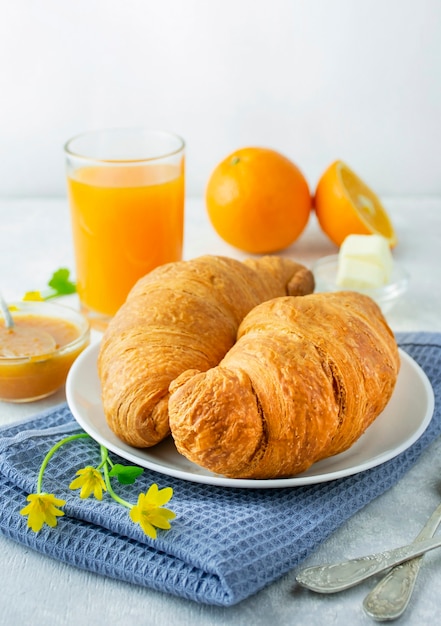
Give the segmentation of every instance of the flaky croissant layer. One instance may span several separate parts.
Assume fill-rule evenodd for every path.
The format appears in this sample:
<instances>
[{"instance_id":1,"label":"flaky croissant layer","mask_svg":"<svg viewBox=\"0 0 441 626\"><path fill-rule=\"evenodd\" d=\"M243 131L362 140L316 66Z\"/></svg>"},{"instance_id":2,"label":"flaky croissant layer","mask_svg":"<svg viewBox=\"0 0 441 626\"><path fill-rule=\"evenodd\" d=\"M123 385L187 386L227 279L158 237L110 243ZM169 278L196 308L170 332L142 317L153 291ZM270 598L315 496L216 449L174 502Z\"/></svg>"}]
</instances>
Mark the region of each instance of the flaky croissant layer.
<instances>
[{"instance_id":1,"label":"flaky croissant layer","mask_svg":"<svg viewBox=\"0 0 441 626\"><path fill-rule=\"evenodd\" d=\"M243 262L223 257L207 255L196 259L163 265L142 278L133 288L124 304L109 324L101 343L98 364L104 412L109 426L118 437L133 446L144 447L155 445L170 433L168 414L168 389L171 382L184 371L193 368L204 371L217 365L234 343L239 325L247 313L258 304L278 296L310 294L314 288L314 280L310 271L302 265L286 258L271 256Z\"/></svg>"},{"instance_id":2,"label":"flaky croissant layer","mask_svg":"<svg viewBox=\"0 0 441 626\"><path fill-rule=\"evenodd\" d=\"M169 414L171 431L178 450L190 460L211 471L233 478L271 478L292 476L305 470L317 461L348 449L384 409L392 394L397 378L400 364L397 343L378 306L368 297L352 292L341 292L329 294L315 294L292 298L280 297L259 305L246 316L239 328L237 341L218 366L203 372L193 369L183 373L170 385Z\"/></svg>"}]
</instances>

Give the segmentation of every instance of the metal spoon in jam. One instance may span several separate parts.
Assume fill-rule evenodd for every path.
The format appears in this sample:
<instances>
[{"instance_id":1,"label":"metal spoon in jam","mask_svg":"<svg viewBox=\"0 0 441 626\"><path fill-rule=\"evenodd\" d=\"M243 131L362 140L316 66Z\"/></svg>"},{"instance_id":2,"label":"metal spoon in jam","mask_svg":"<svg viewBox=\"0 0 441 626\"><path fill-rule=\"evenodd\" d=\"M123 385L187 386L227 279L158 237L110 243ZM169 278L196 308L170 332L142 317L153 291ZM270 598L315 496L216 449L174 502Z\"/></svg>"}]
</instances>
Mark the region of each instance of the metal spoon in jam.
<instances>
[{"instance_id":1,"label":"metal spoon in jam","mask_svg":"<svg viewBox=\"0 0 441 626\"><path fill-rule=\"evenodd\" d=\"M17 326L6 303L0 295L0 309L4 319L4 325L0 326L0 356L8 358L16 358L41 355L51 353L56 349L56 344L55 340L50 333L40 328L23 326Z\"/></svg>"}]
</instances>

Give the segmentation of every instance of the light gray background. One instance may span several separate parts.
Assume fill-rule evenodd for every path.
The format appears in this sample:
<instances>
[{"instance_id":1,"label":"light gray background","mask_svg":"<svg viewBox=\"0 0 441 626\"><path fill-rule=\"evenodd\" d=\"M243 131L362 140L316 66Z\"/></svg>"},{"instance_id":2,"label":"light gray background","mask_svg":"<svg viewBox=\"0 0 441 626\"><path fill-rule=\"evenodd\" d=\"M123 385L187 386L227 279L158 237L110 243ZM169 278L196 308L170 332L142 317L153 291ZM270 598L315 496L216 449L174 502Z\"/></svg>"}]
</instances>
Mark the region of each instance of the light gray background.
<instances>
[{"instance_id":1,"label":"light gray background","mask_svg":"<svg viewBox=\"0 0 441 626\"><path fill-rule=\"evenodd\" d=\"M187 194L201 197L209 174L219 160L237 148L247 145L262 145L282 151L302 169L313 189L325 168L337 157L344 160L381 195L436 194L441 192L439 149L441 135L441 2L437 0L206 0L38 0L1 0L0 33L0 197L65 196L63 145L70 136L91 129L119 126L146 126L170 130L182 135L188 144Z\"/></svg>"}]
</instances>

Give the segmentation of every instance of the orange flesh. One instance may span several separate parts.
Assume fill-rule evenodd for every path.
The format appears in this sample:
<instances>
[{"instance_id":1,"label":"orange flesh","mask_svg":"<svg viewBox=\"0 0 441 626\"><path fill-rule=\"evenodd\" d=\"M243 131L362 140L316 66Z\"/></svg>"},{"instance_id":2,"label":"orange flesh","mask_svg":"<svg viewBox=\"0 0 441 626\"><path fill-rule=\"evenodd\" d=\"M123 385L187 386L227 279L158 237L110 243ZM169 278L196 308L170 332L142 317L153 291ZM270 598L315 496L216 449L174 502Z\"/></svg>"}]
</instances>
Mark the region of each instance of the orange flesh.
<instances>
[{"instance_id":1,"label":"orange flesh","mask_svg":"<svg viewBox=\"0 0 441 626\"><path fill-rule=\"evenodd\" d=\"M379 205L379 201L377 197L366 184L353 174L342 168L340 171L341 178L345 187L358 210L361 219L367 224L369 231L378 232L387 238L393 239L393 230L387 216Z\"/></svg>"}]
</instances>

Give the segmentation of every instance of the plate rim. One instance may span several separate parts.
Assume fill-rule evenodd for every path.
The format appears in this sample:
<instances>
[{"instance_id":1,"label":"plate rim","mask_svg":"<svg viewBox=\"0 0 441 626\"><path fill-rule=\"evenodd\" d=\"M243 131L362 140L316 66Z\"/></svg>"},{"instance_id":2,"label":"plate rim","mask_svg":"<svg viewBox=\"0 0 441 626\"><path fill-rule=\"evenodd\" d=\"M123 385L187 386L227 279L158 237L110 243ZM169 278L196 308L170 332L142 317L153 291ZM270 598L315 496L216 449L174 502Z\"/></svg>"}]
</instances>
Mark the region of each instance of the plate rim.
<instances>
[{"instance_id":1,"label":"plate rim","mask_svg":"<svg viewBox=\"0 0 441 626\"><path fill-rule=\"evenodd\" d=\"M195 473L159 464L139 456L138 450L150 450L155 448L140 449L130 446L123 441L115 443L101 434L90 419L84 417L78 409L75 399L76 390L74 386L75 378L81 375L83 369L93 357L94 353L98 356L100 341L95 341L86 348L74 362L68 374L66 382L66 397L69 408L74 418L81 428L94 440L122 458L150 470L169 476L183 480L220 487L258 489L267 489L296 487L323 483L354 475L378 466L394 458L409 448L420 438L429 425L434 413L435 398L432 386L426 374L419 364L408 354L399 347L400 360L407 362L414 374L418 376L426 393L425 397L427 409L417 428L399 445L391 449L358 464L314 475L299 474L292 477L267 479L231 478L210 472L206 474ZM350 450L353 446L341 454L343 455ZM205 468L201 468L203 472L208 472ZM341 455L334 455L334 460ZM374 425L375 421L365 432ZM105 420L105 427L109 428Z\"/></svg>"}]
</instances>

